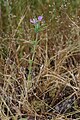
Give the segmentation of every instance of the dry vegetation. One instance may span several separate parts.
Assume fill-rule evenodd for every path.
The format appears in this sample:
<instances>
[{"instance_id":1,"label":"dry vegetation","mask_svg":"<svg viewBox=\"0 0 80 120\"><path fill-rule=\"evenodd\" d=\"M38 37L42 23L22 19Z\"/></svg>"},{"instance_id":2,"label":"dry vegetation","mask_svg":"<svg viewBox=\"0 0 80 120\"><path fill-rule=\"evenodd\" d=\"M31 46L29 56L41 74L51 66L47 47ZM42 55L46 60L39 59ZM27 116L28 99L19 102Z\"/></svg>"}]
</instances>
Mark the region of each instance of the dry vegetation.
<instances>
[{"instance_id":1,"label":"dry vegetation","mask_svg":"<svg viewBox=\"0 0 80 120\"><path fill-rule=\"evenodd\" d=\"M0 120L80 120L80 0L11 0L0 0ZM39 42L37 43L35 48L34 57L31 67L31 71L29 72L30 59L32 58L33 54L33 44L35 44L36 35L34 31L33 25L28 21L35 16L40 16L38 15L43 15L43 21L46 25L44 30L38 33L38 38Z\"/></svg>"}]
</instances>

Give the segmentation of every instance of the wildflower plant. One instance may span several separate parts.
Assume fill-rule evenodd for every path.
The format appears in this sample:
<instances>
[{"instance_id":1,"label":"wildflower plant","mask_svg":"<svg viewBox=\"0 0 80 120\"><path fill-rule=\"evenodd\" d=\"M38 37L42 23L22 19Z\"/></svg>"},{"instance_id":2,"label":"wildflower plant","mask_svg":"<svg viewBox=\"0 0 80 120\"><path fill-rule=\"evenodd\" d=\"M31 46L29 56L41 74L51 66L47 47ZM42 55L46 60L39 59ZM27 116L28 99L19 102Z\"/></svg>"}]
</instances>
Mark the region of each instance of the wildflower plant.
<instances>
[{"instance_id":1,"label":"wildflower plant","mask_svg":"<svg viewBox=\"0 0 80 120\"><path fill-rule=\"evenodd\" d=\"M40 26L41 28L40 24L41 20L42 22L43 16L38 16L38 18L36 18L30 19L30 24L31 22L34 26L34 30L37 34L40 30Z\"/></svg>"},{"instance_id":2,"label":"wildflower plant","mask_svg":"<svg viewBox=\"0 0 80 120\"><path fill-rule=\"evenodd\" d=\"M35 55L36 51L37 44L39 43L38 35L41 30L42 32L42 27L41 23L43 18L43 16L38 16L38 18L36 18L30 19L30 23L33 24L34 28L34 33L36 33L36 37L35 40L32 41L32 48L31 53L32 51L32 56L30 60L29 58L29 69L28 80L30 83L31 79L32 67ZM28 87L29 89L32 83L31 81L31 84L28 84Z\"/></svg>"}]
</instances>

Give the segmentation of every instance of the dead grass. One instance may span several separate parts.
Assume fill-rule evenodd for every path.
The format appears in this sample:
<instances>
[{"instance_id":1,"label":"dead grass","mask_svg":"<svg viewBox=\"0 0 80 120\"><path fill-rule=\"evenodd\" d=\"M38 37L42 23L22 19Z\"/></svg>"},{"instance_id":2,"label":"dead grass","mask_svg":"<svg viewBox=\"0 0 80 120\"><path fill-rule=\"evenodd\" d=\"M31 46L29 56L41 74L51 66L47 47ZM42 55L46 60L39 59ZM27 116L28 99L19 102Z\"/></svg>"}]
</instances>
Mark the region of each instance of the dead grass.
<instances>
[{"instance_id":1,"label":"dead grass","mask_svg":"<svg viewBox=\"0 0 80 120\"><path fill-rule=\"evenodd\" d=\"M80 8L74 8L75 12L72 11L73 7L73 3L70 3L71 5L66 4L66 8L58 6L56 0L52 7L52 0L50 4L49 1L44 2L41 0L42 2L35 3L27 1L22 3L26 3L20 8L21 3L17 2L18 7L17 8L15 2L10 5L10 2L8 2L7 7L3 8L4 4L4 0L0 9L1 13L0 17L1 21L1 25L0 32L1 30L0 41L0 120L80 120L80 18L79 20L80 14L79 15ZM37 45L35 50L34 59L32 66L31 73L30 72L31 77L28 81L29 69L29 60L32 56L32 50L33 41L36 36L33 31L33 26L29 23L29 19L35 14L43 14L46 25L45 30L39 33L38 38L41 41ZM35 9L34 7L37 3L37 8ZM21 10L22 9L22 14L20 14ZM10 11L11 13L12 16L10 16ZM56 10L56 15L54 14ZM53 11L54 6L55 10ZM19 12L17 9L19 8ZM59 3L62 4L64 3ZM26 7L27 4L27 9Z\"/></svg>"}]
</instances>

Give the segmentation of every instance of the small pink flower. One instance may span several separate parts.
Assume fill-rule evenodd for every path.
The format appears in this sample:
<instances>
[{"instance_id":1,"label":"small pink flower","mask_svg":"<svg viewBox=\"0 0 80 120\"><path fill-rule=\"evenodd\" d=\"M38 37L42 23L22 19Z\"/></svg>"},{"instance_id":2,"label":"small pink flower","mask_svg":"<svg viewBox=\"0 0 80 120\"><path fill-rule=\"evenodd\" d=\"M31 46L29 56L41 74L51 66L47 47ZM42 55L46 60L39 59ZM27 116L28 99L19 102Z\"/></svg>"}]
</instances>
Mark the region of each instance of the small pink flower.
<instances>
[{"instance_id":1,"label":"small pink flower","mask_svg":"<svg viewBox=\"0 0 80 120\"><path fill-rule=\"evenodd\" d=\"M34 24L35 24L39 21L38 20L33 18L34 19L30 19L30 22Z\"/></svg>"},{"instance_id":2,"label":"small pink flower","mask_svg":"<svg viewBox=\"0 0 80 120\"><path fill-rule=\"evenodd\" d=\"M35 18L31 19L30 18L30 22L34 24L35 24L40 21L42 21L43 16L38 16L38 19L33 19Z\"/></svg>"},{"instance_id":3,"label":"small pink flower","mask_svg":"<svg viewBox=\"0 0 80 120\"><path fill-rule=\"evenodd\" d=\"M38 21L41 21L43 17L44 16L38 16Z\"/></svg>"}]
</instances>

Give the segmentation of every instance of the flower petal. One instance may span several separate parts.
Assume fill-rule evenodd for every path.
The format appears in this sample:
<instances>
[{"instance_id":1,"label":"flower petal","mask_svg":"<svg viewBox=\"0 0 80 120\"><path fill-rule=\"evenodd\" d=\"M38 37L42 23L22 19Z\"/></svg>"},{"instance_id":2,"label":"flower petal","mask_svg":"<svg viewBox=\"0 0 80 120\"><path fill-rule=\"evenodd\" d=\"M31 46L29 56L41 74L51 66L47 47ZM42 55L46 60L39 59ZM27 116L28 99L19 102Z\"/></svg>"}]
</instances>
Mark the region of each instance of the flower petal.
<instances>
[{"instance_id":1,"label":"flower petal","mask_svg":"<svg viewBox=\"0 0 80 120\"><path fill-rule=\"evenodd\" d=\"M31 23L35 23L34 22L31 18L30 21Z\"/></svg>"},{"instance_id":2,"label":"flower petal","mask_svg":"<svg viewBox=\"0 0 80 120\"><path fill-rule=\"evenodd\" d=\"M37 19L33 19L33 23L36 24L38 22Z\"/></svg>"},{"instance_id":3,"label":"flower petal","mask_svg":"<svg viewBox=\"0 0 80 120\"><path fill-rule=\"evenodd\" d=\"M34 24L35 24L39 21L38 20L33 18L34 19L30 19L30 22Z\"/></svg>"},{"instance_id":4,"label":"flower petal","mask_svg":"<svg viewBox=\"0 0 80 120\"><path fill-rule=\"evenodd\" d=\"M38 21L41 21L43 17L44 16L38 16Z\"/></svg>"}]
</instances>

